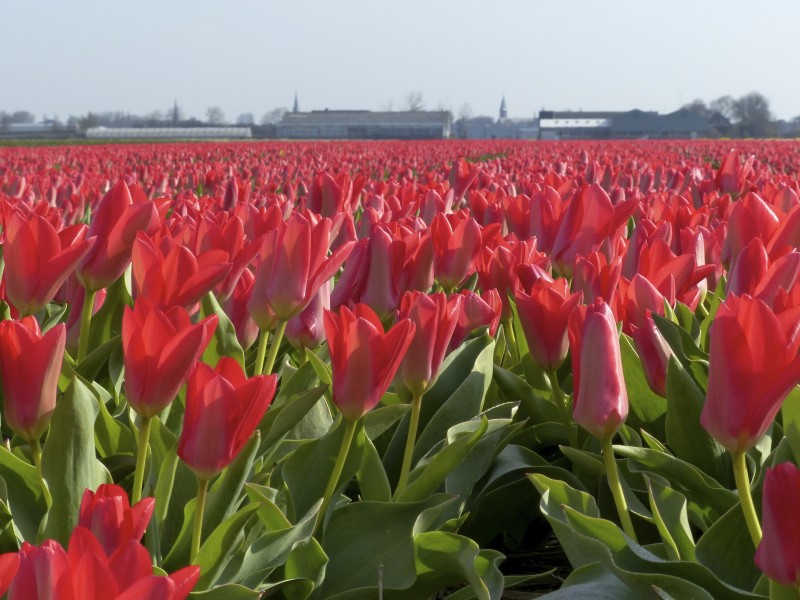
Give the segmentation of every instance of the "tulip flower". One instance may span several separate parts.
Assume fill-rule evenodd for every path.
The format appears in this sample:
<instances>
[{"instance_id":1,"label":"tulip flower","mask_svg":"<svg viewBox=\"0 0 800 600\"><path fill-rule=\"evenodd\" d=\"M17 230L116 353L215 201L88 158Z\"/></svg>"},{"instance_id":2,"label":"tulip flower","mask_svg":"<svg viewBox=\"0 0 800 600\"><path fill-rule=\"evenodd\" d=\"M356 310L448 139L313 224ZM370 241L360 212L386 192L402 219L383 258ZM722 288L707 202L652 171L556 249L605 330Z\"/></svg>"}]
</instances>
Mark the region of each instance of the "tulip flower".
<instances>
[{"instance_id":1,"label":"tulip flower","mask_svg":"<svg viewBox=\"0 0 800 600\"><path fill-rule=\"evenodd\" d=\"M58 379L60 374L66 339L66 330L63 324L57 325L44 334L40 331L38 323L31 315L19 321L0 321L0 371L3 387L5 420L15 433L34 446L34 458L42 435L48 427L52 414L55 409Z\"/></svg>"},{"instance_id":2,"label":"tulip flower","mask_svg":"<svg viewBox=\"0 0 800 600\"><path fill-rule=\"evenodd\" d=\"M187 381L185 415L177 450L177 454L186 465L195 472L199 481L199 490L190 560L194 561L200 545L204 504L209 480L220 472L237 456L249 439L271 403L276 390L277 378L273 375L248 378L237 361L228 357L222 357L215 369L198 361Z\"/></svg>"},{"instance_id":3,"label":"tulip flower","mask_svg":"<svg viewBox=\"0 0 800 600\"><path fill-rule=\"evenodd\" d=\"M22 317L33 314L44 308L54 297L61 286L72 273L81 259L87 254L94 243L95 239L85 239L86 225L79 225L57 232L48 221L39 215L33 214L26 218L14 211L7 221L3 249L5 268L3 272L7 297Z\"/></svg>"},{"instance_id":4,"label":"tulip flower","mask_svg":"<svg viewBox=\"0 0 800 600\"><path fill-rule=\"evenodd\" d=\"M236 332L237 340L246 352L259 336L259 324L255 322L247 308L255 277L252 271L246 269L235 285L231 294L222 305ZM273 315L264 327L267 331L273 329L277 324Z\"/></svg>"},{"instance_id":5,"label":"tulip flower","mask_svg":"<svg viewBox=\"0 0 800 600\"><path fill-rule=\"evenodd\" d=\"M162 240L162 248L158 247L152 239L140 231L133 245L132 254L134 290L136 298L145 298L154 305L163 308L179 306L189 309L224 279L231 267L228 257L228 253L222 250L211 250L196 256L186 247L167 237Z\"/></svg>"},{"instance_id":6,"label":"tulip flower","mask_svg":"<svg viewBox=\"0 0 800 600\"><path fill-rule=\"evenodd\" d=\"M265 238L249 305L250 310L257 322L256 314L264 312L267 304L279 321L265 369L264 360L267 336L262 332L256 363L256 374L271 371L288 320L306 307L323 284L332 278L352 249L353 243L345 243L329 256L327 255L330 244L332 221L324 217L315 226L300 213L295 213L289 220L276 229L268 233Z\"/></svg>"},{"instance_id":7,"label":"tulip flower","mask_svg":"<svg viewBox=\"0 0 800 600\"><path fill-rule=\"evenodd\" d=\"M592 305L575 309L569 319L569 337L573 353L572 357L574 399L573 416L576 422L602 442L603 458L609 483L624 531L632 539L636 539L613 454L612 439L628 415L628 398L622 369L619 336L613 314L607 304L599 298Z\"/></svg>"},{"instance_id":8,"label":"tulip flower","mask_svg":"<svg viewBox=\"0 0 800 600\"><path fill-rule=\"evenodd\" d=\"M303 311L289 320L286 329L286 337L290 344L301 353L302 360L305 360L304 348L314 349L325 341L323 318L324 310L330 308L330 296L331 282L325 282L309 304Z\"/></svg>"},{"instance_id":9,"label":"tulip flower","mask_svg":"<svg viewBox=\"0 0 800 600\"><path fill-rule=\"evenodd\" d=\"M345 420L345 433L334 467L323 497L323 503L320 512L320 523L335 490L359 419L376 406L388 388L413 340L416 327L409 319L402 319L386 333L377 315L368 305L357 304L352 311L342 306L338 315L331 311L324 311L324 324L331 359L333 399Z\"/></svg>"},{"instance_id":10,"label":"tulip flower","mask_svg":"<svg viewBox=\"0 0 800 600\"><path fill-rule=\"evenodd\" d=\"M419 292L407 292L401 301L399 318L411 321L416 328L410 345L398 369L397 378L412 394L412 404L410 422L404 456L397 488L398 494L405 486L410 468L419 419L422 395L435 382L459 317L461 296L456 295L448 299L444 293L429 295Z\"/></svg>"},{"instance_id":11,"label":"tulip flower","mask_svg":"<svg viewBox=\"0 0 800 600\"><path fill-rule=\"evenodd\" d=\"M158 227L158 212L154 204L147 200L140 188L134 185L131 190L121 179L102 199L94 214L87 233L88 238L97 238L90 250L80 261L76 271L78 278L86 290L81 319L80 339L77 358L79 362L85 358L88 348L88 335L95 295L99 290L107 287L121 276L131 261L132 247L138 231L149 233Z\"/></svg>"},{"instance_id":12,"label":"tulip flower","mask_svg":"<svg viewBox=\"0 0 800 600\"><path fill-rule=\"evenodd\" d=\"M125 371L125 388L127 401L142 418L132 496L134 502L140 501L151 420L171 403L186 380L196 360L202 353L212 337L217 325L217 316L213 315L192 326L188 313L184 308L175 306L165 311L150 304L147 300L139 299L132 308L126 307L123 315L122 330L122 342Z\"/></svg>"},{"instance_id":13,"label":"tulip flower","mask_svg":"<svg viewBox=\"0 0 800 600\"><path fill-rule=\"evenodd\" d=\"M446 215L439 213L434 217L431 228L434 251L434 269L436 277L446 290L455 290L474 270L474 261L481 247L481 228L473 218L456 220L454 227Z\"/></svg>"},{"instance_id":14,"label":"tulip flower","mask_svg":"<svg viewBox=\"0 0 800 600\"><path fill-rule=\"evenodd\" d=\"M581 291L570 295L569 282L565 279L560 278L552 282L539 278L529 295L517 290L514 296L520 320L531 356L539 366L551 373L557 370L566 358L569 348L567 332L568 320L572 310L581 302L583 295Z\"/></svg>"},{"instance_id":15,"label":"tulip flower","mask_svg":"<svg viewBox=\"0 0 800 600\"><path fill-rule=\"evenodd\" d=\"M785 586L800 586L800 509L800 471L793 463L783 463L766 470L762 495L762 508L763 536L756 550L755 563L769 578Z\"/></svg>"},{"instance_id":16,"label":"tulip flower","mask_svg":"<svg viewBox=\"0 0 800 600\"><path fill-rule=\"evenodd\" d=\"M143 537L155 507L155 498L144 498L132 507L124 489L115 484L101 484L95 492L85 490L80 506L78 524L92 531L108 556L131 541L138 542Z\"/></svg>"},{"instance_id":17,"label":"tulip flower","mask_svg":"<svg viewBox=\"0 0 800 600\"><path fill-rule=\"evenodd\" d=\"M709 378L705 404L701 416L701 423L713 437L734 454L742 453L753 447L771 425L784 399L800 379L800 338L796 324L800 311L800 307L788 310L777 316L764 301L745 295L740 297L730 296L721 304L711 327Z\"/></svg>"},{"instance_id":18,"label":"tulip flower","mask_svg":"<svg viewBox=\"0 0 800 600\"><path fill-rule=\"evenodd\" d=\"M797 326L800 315L800 307L789 308L777 315L764 301L745 295L740 297L730 295L719 307L711 327L709 377L705 404L699 420L704 428L732 454L734 473L746 522L754 543L758 545L761 533L750 493L750 485L745 457L746 451L754 446L771 425L785 398L800 380L800 337Z\"/></svg>"},{"instance_id":19,"label":"tulip flower","mask_svg":"<svg viewBox=\"0 0 800 600\"><path fill-rule=\"evenodd\" d=\"M18 553L7 553L3 554L0 554L0 595L5 594L10 586L19 568L20 560Z\"/></svg>"},{"instance_id":20,"label":"tulip flower","mask_svg":"<svg viewBox=\"0 0 800 600\"><path fill-rule=\"evenodd\" d=\"M469 334L480 327L488 326L490 337L495 335L499 325L502 308L502 302L496 289L485 290L481 295L465 289L461 293L462 297L460 314L448 348L448 353L461 345Z\"/></svg>"},{"instance_id":21,"label":"tulip flower","mask_svg":"<svg viewBox=\"0 0 800 600\"><path fill-rule=\"evenodd\" d=\"M4 578L5 572L13 575L7 595L10 600L73 600L77 599L98 600L108 598L127 600L146 598L153 600L185 600L200 577L200 569L195 566L186 567L166 576L154 575L148 550L132 539L108 555L89 529L79 525L72 531L67 552L56 540L47 540L38 547L24 541L19 553L0 555L0 577ZM11 573L15 560L18 565L15 574Z\"/></svg>"}]
</instances>

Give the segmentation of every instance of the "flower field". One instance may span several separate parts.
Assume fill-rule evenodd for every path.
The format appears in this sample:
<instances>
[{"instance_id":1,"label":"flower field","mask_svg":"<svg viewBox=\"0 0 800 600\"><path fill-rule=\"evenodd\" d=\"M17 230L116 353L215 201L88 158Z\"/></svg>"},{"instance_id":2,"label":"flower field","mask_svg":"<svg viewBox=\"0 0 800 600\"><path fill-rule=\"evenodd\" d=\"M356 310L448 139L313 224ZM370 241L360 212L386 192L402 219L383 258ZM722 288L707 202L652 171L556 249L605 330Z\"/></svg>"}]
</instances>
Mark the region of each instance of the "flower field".
<instances>
[{"instance_id":1,"label":"flower field","mask_svg":"<svg viewBox=\"0 0 800 600\"><path fill-rule=\"evenodd\" d=\"M800 146L795 142L736 141L611 142L435 142L183 144L2 149L0 156L2 446L0 450L0 592L11 598L395 599L608 598L749 599L798 597L800 578L800 273Z\"/></svg>"}]
</instances>

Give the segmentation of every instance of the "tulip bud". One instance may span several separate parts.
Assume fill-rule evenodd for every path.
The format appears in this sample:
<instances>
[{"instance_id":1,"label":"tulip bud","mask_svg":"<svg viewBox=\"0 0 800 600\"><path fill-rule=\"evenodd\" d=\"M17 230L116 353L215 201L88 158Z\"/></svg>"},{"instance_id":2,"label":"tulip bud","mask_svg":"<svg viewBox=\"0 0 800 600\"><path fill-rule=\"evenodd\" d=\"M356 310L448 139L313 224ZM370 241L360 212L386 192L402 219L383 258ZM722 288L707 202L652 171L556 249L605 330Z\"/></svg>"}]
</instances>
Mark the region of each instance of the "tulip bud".
<instances>
[{"instance_id":1,"label":"tulip bud","mask_svg":"<svg viewBox=\"0 0 800 600\"><path fill-rule=\"evenodd\" d=\"M106 554L110 556L119 548L131 541L139 542L144 534L156 505L154 498L144 498L131 508L127 494L120 486L112 484L101 484L96 491L85 490L80 507L78 524L91 530L103 547Z\"/></svg>"},{"instance_id":2,"label":"tulip bud","mask_svg":"<svg viewBox=\"0 0 800 600\"><path fill-rule=\"evenodd\" d=\"M576 308L569 319L569 336L572 353L574 401L573 419L595 437L602 440L614 435L626 419L628 412L628 400L622 368L618 333L614 317L608 305L598 298L592 306Z\"/></svg>"},{"instance_id":3,"label":"tulip bud","mask_svg":"<svg viewBox=\"0 0 800 600\"><path fill-rule=\"evenodd\" d=\"M785 586L797 586L800 582L800 511L800 470L792 463L782 463L773 468L767 468L764 481L762 501L762 516L763 536L755 555L755 564L771 579Z\"/></svg>"}]
</instances>

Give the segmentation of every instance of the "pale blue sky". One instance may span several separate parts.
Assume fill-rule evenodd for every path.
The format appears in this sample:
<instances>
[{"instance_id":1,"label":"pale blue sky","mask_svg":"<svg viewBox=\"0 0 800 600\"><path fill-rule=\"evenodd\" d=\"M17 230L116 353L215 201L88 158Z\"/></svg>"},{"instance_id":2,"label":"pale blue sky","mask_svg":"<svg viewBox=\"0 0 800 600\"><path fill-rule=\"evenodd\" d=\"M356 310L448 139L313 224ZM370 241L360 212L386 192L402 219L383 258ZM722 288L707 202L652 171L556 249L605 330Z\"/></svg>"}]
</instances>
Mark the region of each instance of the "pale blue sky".
<instances>
[{"instance_id":1,"label":"pale blue sky","mask_svg":"<svg viewBox=\"0 0 800 600\"><path fill-rule=\"evenodd\" d=\"M800 2L780 0L710 2L701 0L643 1L425 0L313 0L277 1L143 0L4 0L0 56L0 111L26 110L61 118L90 111L121 110L139 114L170 108L175 97L187 114L203 118L208 106L220 105L229 121L245 111L260 115L278 106L290 107L297 91L301 109L401 108L409 92L420 90L427 108L447 107L457 113L462 104L470 103L473 114L496 115L503 94L511 117L530 117L540 109L619 110L637 108L668 112L697 97L708 101L725 94L738 96L755 90L765 94L778 118L800 116L800 79L798 75Z\"/></svg>"}]
</instances>

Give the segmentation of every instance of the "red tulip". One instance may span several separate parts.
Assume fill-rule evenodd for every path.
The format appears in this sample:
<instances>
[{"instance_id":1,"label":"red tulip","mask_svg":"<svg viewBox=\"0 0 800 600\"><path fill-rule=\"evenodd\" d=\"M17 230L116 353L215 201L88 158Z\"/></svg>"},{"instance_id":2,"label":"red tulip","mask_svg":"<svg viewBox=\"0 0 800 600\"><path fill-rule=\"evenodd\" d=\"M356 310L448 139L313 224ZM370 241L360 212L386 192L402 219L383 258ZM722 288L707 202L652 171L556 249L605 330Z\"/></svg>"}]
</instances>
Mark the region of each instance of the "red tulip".
<instances>
[{"instance_id":1,"label":"red tulip","mask_svg":"<svg viewBox=\"0 0 800 600\"><path fill-rule=\"evenodd\" d=\"M378 317L368 305L357 304L352 312L346 307L341 308L338 315L331 311L325 311L324 323L331 359L333 386L333 400L346 419L355 421L374 408L388 388L413 338L415 327L411 321L403 319L385 333Z\"/></svg>"},{"instance_id":2,"label":"red tulip","mask_svg":"<svg viewBox=\"0 0 800 600\"><path fill-rule=\"evenodd\" d=\"M94 239L83 239L87 228L83 225L75 226L58 232L46 219L34 213L26 218L14 211L6 222L5 234L6 240L3 246L3 258L6 266L3 272L7 297L22 316L33 314L45 307L55 296L58 290L75 269L79 261L87 254L94 243Z\"/></svg>"},{"instance_id":3,"label":"red tulip","mask_svg":"<svg viewBox=\"0 0 800 600\"><path fill-rule=\"evenodd\" d=\"M454 289L474 271L474 261L481 247L481 228L473 218L463 219L458 219L457 215L453 215L453 220L457 223L453 226L446 215L439 213L434 217L431 227L431 233L434 251L434 268L436 277L445 289Z\"/></svg>"},{"instance_id":4,"label":"red tulip","mask_svg":"<svg viewBox=\"0 0 800 600\"><path fill-rule=\"evenodd\" d=\"M307 348L313 349L322 344L325 340L323 320L324 310L330 308L330 297L331 281L324 283L307 307L288 321L285 334L287 339L295 349L300 350Z\"/></svg>"},{"instance_id":5,"label":"red tulip","mask_svg":"<svg viewBox=\"0 0 800 600\"><path fill-rule=\"evenodd\" d=\"M9 589L8 596L9 600L74 600L73 579L68 557L63 547L54 540L48 540L37 547L25 542L21 546L19 553L19 567Z\"/></svg>"},{"instance_id":6,"label":"red tulip","mask_svg":"<svg viewBox=\"0 0 800 600\"><path fill-rule=\"evenodd\" d=\"M742 452L754 446L771 425L784 399L800 379L799 332L797 325L800 314L800 307L791 308L777 315L761 300L746 296L729 296L719 307L711 328L709 378L705 404L700 419L701 423L710 434L732 453Z\"/></svg>"},{"instance_id":7,"label":"red tulip","mask_svg":"<svg viewBox=\"0 0 800 600\"><path fill-rule=\"evenodd\" d=\"M800 498L800 471L793 463L782 463L773 468L767 468L763 487L762 512L763 538L755 553L755 564L771 579L785 586L797 586L800 582Z\"/></svg>"},{"instance_id":8,"label":"red tulip","mask_svg":"<svg viewBox=\"0 0 800 600\"><path fill-rule=\"evenodd\" d=\"M569 294L569 281L560 278L552 282L541 279L535 284L529 295L521 291L515 292L515 299L520 320L531 356L536 363L547 371L557 370L566 358L569 348L567 330L569 317L575 307L580 303L583 296L581 292Z\"/></svg>"},{"instance_id":9,"label":"red tulip","mask_svg":"<svg viewBox=\"0 0 800 600\"><path fill-rule=\"evenodd\" d=\"M602 440L614 435L626 419L628 412L628 400L622 368L618 332L612 312L606 303L599 299L591 306L574 309L569 321L569 340L573 350L572 357L574 401L573 419L595 437Z\"/></svg>"},{"instance_id":10,"label":"red tulip","mask_svg":"<svg viewBox=\"0 0 800 600\"><path fill-rule=\"evenodd\" d=\"M122 341L125 371L125 389L128 402L141 416L148 418L155 416L171 403L185 381L197 358L201 355L211 338L217 326L217 317L213 315L192 326L187 311L180 307L173 307L165 311L140 299L134 305L133 309L126 307L123 315L122 330Z\"/></svg>"},{"instance_id":11,"label":"red tulip","mask_svg":"<svg viewBox=\"0 0 800 600\"><path fill-rule=\"evenodd\" d=\"M397 375L398 380L415 395L420 396L435 382L439 370L444 359L460 313L461 295L455 295L448 299L444 293L429 295L417 291L406 293L401 300L399 318L408 319L416 326L412 342L401 363Z\"/></svg>"},{"instance_id":12,"label":"red tulip","mask_svg":"<svg viewBox=\"0 0 800 600\"><path fill-rule=\"evenodd\" d=\"M498 328L502 311L502 303L499 293L494 289L489 289L480 295L468 290L462 291L461 309L459 315L457 324L454 330L448 350L450 352L460 345L472 331L480 327L489 326L489 336L494 336Z\"/></svg>"},{"instance_id":13,"label":"red tulip","mask_svg":"<svg viewBox=\"0 0 800 600\"><path fill-rule=\"evenodd\" d=\"M256 272L256 278L249 306L257 322L256 314L267 303L279 320L285 321L302 311L306 307L323 283L331 279L352 249L353 243L344 244L328 257L332 224L331 219L323 218L315 226L297 212L282 226L267 234L263 244L260 262Z\"/></svg>"},{"instance_id":14,"label":"red tulip","mask_svg":"<svg viewBox=\"0 0 800 600\"><path fill-rule=\"evenodd\" d=\"M18 570L20 562L19 554L15 552L13 553L0 554L0 595L5 594L8 589Z\"/></svg>"},{"instance_id":15,"label":"red tulip","mask_svg":"<svg viewBox=\"0 0 800 600\"><path fill-rule=\"evenodd\" d=\"M228 257L228 253L222 250L211 250L196 256L187 248L168 237L163 238L160 249L146 234L139 232L133 246L132 253L134 289L137 298L145 298L156 306L163 308L179 306L189 309L226 277L231 267Z\"/></svg>"},{"instance_id":16,"label":"red tulip","mask_svg":"<svg viewBox=\"0 0 800 600\"><path fill-rule=\"evenodd\" d=\"M267 314L265 319L257 324L248 310L248 304L255 278L251 270L245 270L235 285L231 294L223 304L223 309L233 325L236 332L237 339L244 350L248 349L258 337L260 324L267 331L272 330L278 324L274 314Z\"/></svg>"},{"instance_id":17,"label":"red tulip","mask_svg":"<svg viewBox=\"0 0 800 600\"><path fill-rule=\"evenodd\" d=\"M0 321L0 371L2 378L6 422L16 433L29 442L37 441L47 428L56 404L57 386L66 344L66 328L61 323L42 335L35 317L29 316L20 321Z\"/></svg>"},{"instance_id":18,"label":"red tulip","mask_svg":"<svg viewBox=\"0 0 800 600\"><path fill-rule=\"evenodd\" d=\"M253 377L248 379L237 361L223 356L215 369L203 363L197 362L187 381L186 398L186 410L177 452L180 458L202 479L209 479L224 469L238 454L251 436L272 401L276 389L277 379L275 375Z\"/></svg>"},{"instance_id":19,"label":"red tulip","mask_svg":"<svg viewBox=\"0 0 800 600\"><path fill-rule=\"evenodd\" d=\"M92 531L102 546L106 554L110 556L119 548L131 541L139 542L144 534L156 505L154 498L144 498L131 508L128 497L124 489L114 484L101 484L96 491L85 490L80 507L78 524Z\"/></svg>"},{"instance_id":20,"label":"red tulip","mask_svg":"<svg viewBox=\"0 0 800 600\"><path fill-rule=\"evenodd\" d=\"M87 237L97 237L97 241L79 263L77 270L78 277L84 287L91 292L95 292L110 285L120 277L130 262L133 243L139 230L150 233L157 228L159 215L155 205L146 198L140 188L134 186L130 189L121 179L104 197L98 206L90 224Z\"/></svg>"}]
</instances>

